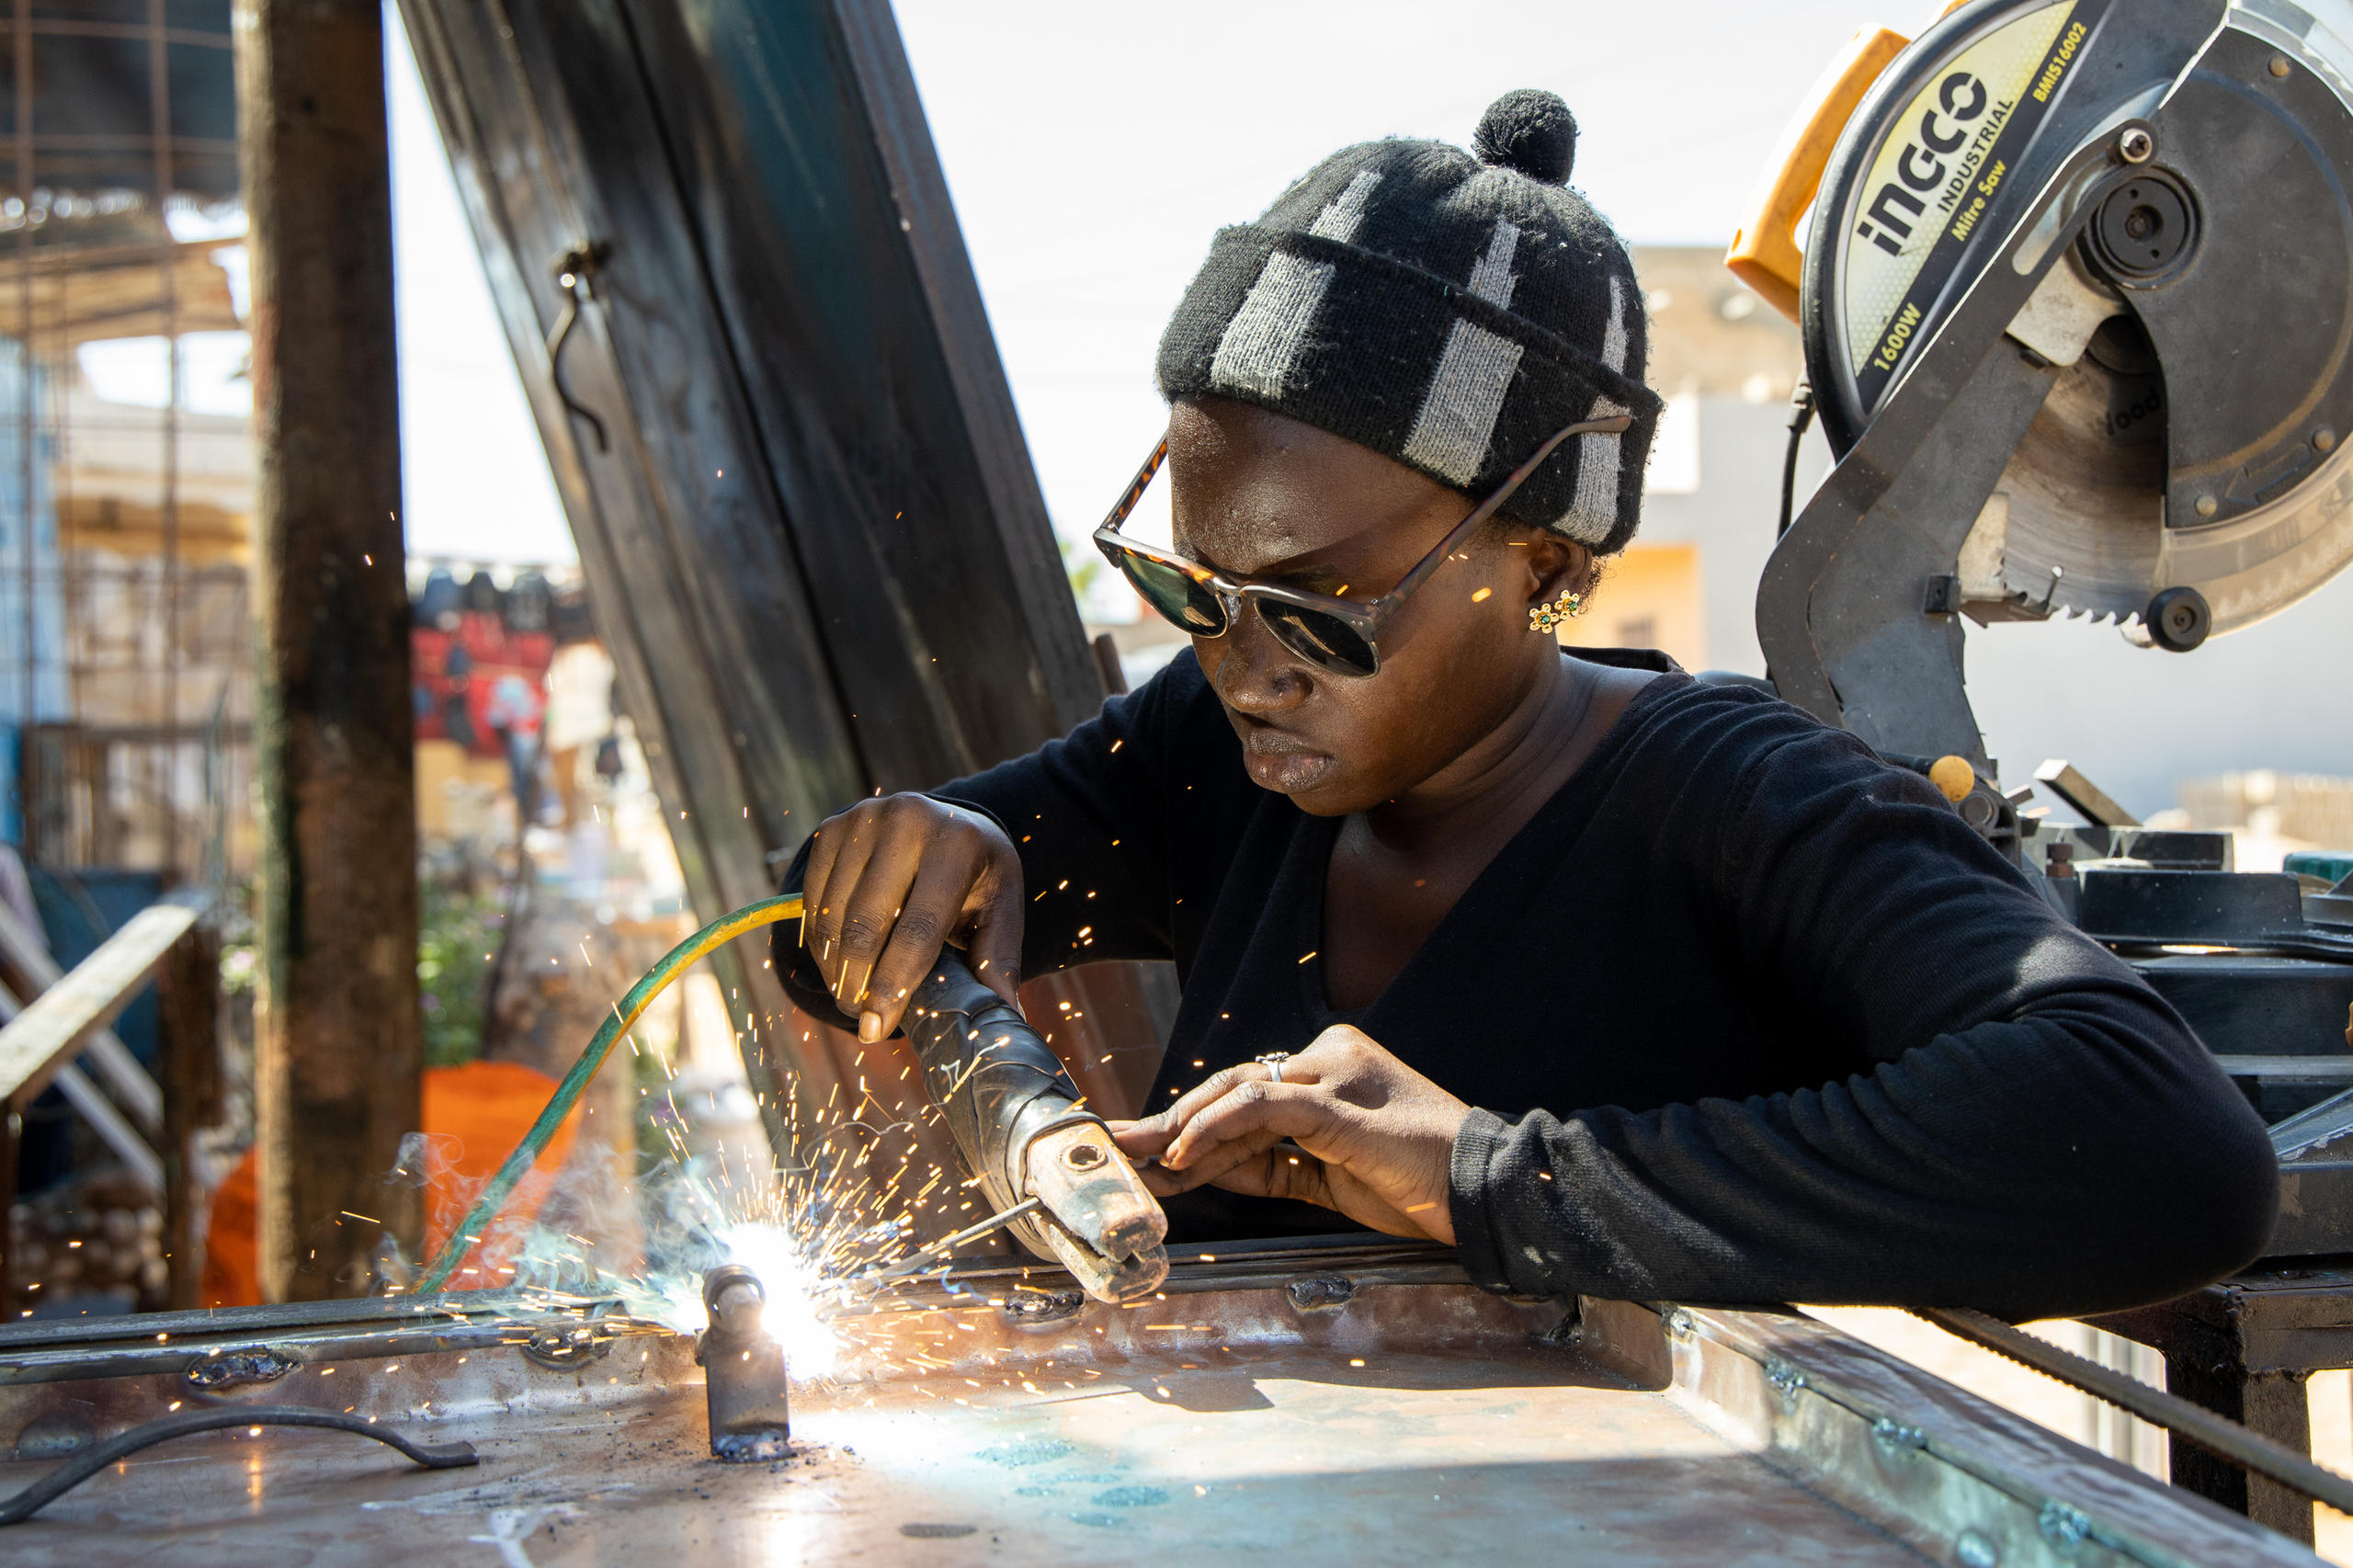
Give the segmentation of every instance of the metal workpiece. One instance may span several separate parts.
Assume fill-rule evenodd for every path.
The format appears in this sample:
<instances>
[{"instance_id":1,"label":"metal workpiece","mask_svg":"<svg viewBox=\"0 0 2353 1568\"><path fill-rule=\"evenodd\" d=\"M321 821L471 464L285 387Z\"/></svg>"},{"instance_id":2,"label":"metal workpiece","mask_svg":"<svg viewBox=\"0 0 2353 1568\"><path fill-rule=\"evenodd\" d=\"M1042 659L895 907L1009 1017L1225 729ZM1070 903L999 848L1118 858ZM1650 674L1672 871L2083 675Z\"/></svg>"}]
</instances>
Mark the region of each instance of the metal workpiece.
<instances>
[{"instance_id":1,"label":"metal workpiece","mask_svg":"<svg viewBox=\"0 0 2353 1568\"><path fill-rule=\"evenodd\" d=\"M784 1346L769 1334L762 1319L768 1303L766 1290L754 1271L740 1264L724 1264L707 1272L702 1293L710 1323L697 1344L696 1358L705 1369L710 1447L714 1457L731 1464L782 1460L790 1450L789 1367Z\"/></svg>"},{"instance_id":2,"label":"metal workpiece","mask_svg":"<svg viewBox=\"0 0 2353 1568\"><path fill-rule=\"evenodd\" d=\"M1274 1559L1417 1567L1494 1539L1556 1541L1565 1558L1671 1568L1802 1562L1826 1568L1919 1563L2310 1565L2314 1560L2278 1537L1974 1399L1823 1324L1790 1313L1582 1301L1565 1336L1563 1302L1516 1302L1462 1285L1372 1283L1430 1249L1327 1244L1187 1259L1164 1294L1125 1307L1087 1301L1051 1324L1027 1328L983 1301L848 1320L839 1376L797 1388L793 1452L767 1465L712 1462L683 1335L619 1346L607 1364L517 1394L481 1359L449 1353L361 1368L359 1407L421 1442L471 1441L481 1465L459 1478L406 1472L325 1435L216 1433L98 1475L9 1536L10 1563L46 1568L260 1562L291 1541L314 1568L386 1562L621 1562L691 1551L697 1561L1097 1562ZM0 1391L0 1441L105 1387L87 1383ZM168 1390L138 1379L91 1423L95 1438L147 1417ZM1246 1286L1187 1290L1191 1274L1258 1269ZM1351 1290L1316 1290L1302 1311L1291 1285L1347 1278ZM34 1471L0 1463L0 1487Z\"/></svg>"},{"instance_id":3,"label":"metal workpiece","mask_svg":"<svg viewBox=\"0 0 2353 1568\"><path fill-rule=\"evenodd\" d=\"M1166 1276L1165 1218L1054 1054L1017 1008L978 980L953 949L944 949L909 1002L904 1027L922 1072L926 1089L992 1207L1002 1212L1035 1198L1040 1206L1007 1227L1035 1256L1057 1260L1089 1295L1108 1301L1133 1301L1154 1290Z\"/></svg>"},{"instance_id":4,"label":"metal workpiece","mask_svg":"<svg viewBox=\"0 0 2353 1568\"><path fill-rule=\"evenodd\" d=\"M160 1377L184 1394L267 1386L281 1390L289 1378L342 1359L506 1350L543 1366L559 1359L584 1359L582 1349L671 1332L666 1325L636 1317L616 1298L507 1290L421 1297L383 1297L91 1319L28 1322L0 1327L0 1387L96 1378ZM558 1346L570 1347L570 1358L555 1357Z\"/></svg>"},{"instance_id":5,"label":"metal workpiece","mask_svg":"<svg viewBox=\"0 0 2353 1568\"><path fill-rule=\"evenodd\" d=\"M1326 1293L1346 1288L1347 1295L1371 1285L1457 1285L1470 1282L1452 1250L1442 1245L1370 1235L1356 1237L1310 1236L1167 1247L1169 1272L1150 1299L1159 1301L1233 1290L1283 1290L1297 1310L1309 1310ZM1074 1277L1057 1266L980 1257L894 1284L888 1294L845 1301L834 1310L837 1324L863 1316L987 1305L1018 1323L1040 1315L1034 1299L1083 1294Z\"/></svg>"}]
</instances>

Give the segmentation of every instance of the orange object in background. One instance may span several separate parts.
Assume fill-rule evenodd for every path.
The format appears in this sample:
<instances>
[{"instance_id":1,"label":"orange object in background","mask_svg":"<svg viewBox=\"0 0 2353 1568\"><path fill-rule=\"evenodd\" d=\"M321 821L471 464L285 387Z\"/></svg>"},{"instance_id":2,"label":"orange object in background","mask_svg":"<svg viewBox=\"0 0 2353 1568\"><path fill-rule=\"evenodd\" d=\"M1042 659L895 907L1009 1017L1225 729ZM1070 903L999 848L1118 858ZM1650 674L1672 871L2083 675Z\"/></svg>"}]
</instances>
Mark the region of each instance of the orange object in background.
<instances>
[{"instance_id":1,"label":"orange object in background","mask_svg":"<svg viewBox=\"0 0 2353 1568\"><path fill-rule=\"evenodd\" d=\"M556 1079L512 1062L477 1062L457 1067L426 1069L422 1079L422 1119L426 1145L426 1255L437 1251L483 1187L528 1131L556 1087ZM261 1303L257 1257L257 1152L250 1149L212 1196L202 1289L203 1304L212 1308ZM506 1282L525 1230L545 1200L570 1153L581 1112L576 1108L558 1129L532 1171L522 1179L504 1209L497 1234L472 1250L451 1280L451 1290L488 1289Z\"/></svg>"}]
</instances>

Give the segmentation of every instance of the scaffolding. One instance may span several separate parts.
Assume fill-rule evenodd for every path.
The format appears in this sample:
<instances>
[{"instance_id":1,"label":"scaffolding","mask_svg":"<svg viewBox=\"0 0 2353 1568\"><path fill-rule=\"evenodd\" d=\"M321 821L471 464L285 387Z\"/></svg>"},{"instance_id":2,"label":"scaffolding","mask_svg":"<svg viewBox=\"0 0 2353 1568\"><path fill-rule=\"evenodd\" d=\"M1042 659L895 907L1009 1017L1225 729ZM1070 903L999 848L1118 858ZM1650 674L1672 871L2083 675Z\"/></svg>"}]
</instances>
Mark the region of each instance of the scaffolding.
<instances>
[{"instance_id":1,"label":"scaffolding","mask_svg":"<svg viewBox=\"0 0 2353 1568\"><path fill-rule=\"evenodd\" d=\"M100 865L162 871L166 883L215 878L250 863L246 812L233 809L248 789L253 683L246 592L254 470L248 415L233 405L242 367L242 254L229 0L6 0L6 68L0 71L0 125L10 138L9 177L0 199L0 726L1 835L51 868Z\"/></svg>"}]
</instances>

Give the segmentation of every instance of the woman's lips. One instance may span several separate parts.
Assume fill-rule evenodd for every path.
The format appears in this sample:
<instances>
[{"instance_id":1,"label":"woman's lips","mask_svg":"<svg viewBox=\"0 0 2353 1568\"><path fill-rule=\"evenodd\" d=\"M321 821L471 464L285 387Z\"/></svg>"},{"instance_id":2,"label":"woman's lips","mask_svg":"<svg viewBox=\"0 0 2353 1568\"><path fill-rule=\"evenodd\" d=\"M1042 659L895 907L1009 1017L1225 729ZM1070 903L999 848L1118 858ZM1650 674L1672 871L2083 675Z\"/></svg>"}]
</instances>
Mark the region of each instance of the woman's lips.
<instances>
[{"instance_id":1,"label":"woman's lips","mask_svg":"<svg viewBox=\"0 0 2353 1568\"><path fill-rule=\"evenodd\" d=\"M1245 767L1253 781L1264 789L1288 794L1302 792L1321 781L1334 767L1336 758L1314 748L1296 735L1261 724L1245 724L1243 734Z\"/></svg>"}]
</instances>

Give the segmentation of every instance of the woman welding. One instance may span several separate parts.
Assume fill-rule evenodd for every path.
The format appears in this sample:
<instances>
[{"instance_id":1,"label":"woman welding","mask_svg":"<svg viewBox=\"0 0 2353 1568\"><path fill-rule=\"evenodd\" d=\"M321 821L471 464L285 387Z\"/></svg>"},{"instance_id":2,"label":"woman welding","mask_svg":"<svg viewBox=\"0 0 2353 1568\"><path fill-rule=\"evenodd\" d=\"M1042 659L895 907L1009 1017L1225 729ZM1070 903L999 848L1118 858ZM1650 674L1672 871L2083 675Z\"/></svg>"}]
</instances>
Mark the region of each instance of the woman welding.
<instances>
[{"instance_id":1,"label":"woman welding","mask_svg":"<svg viewBox=\"0 0 2353 1568\"><path fill-rule=\"evenodd\" d=\"M1256 222L1222 231L1166 331L1157 362L1167 434L1096 538L1149 605L1192 635L1191 651L1058 742L939 790L865 801L824 824L798 867L813 914L779 962L807 1004L837 1002L870 1042L888 1035L946 938L1007 997L1017 978L1087 960L1175 960L1184 998L1148 1117L1114 1130L1170 1205L1174 1240L1333 1229L1329 1210L1380 1231L1452 1243L1480 1284L1521 1294L1971 1305L2016 1317L2080 1313L2173 1297L2250 1262L2268 1239L2278 1187L2266 1130L2179 1017L2124 964L2058 917L1925 781L1801 711L1750 689L1699 683L1654 653L1563 651L1554 633L1634 533L1658 400L1644 385L1645 304L1621 242L1566 181L1576 127L1560 98L1523 90L1487 111L1474 149L1393 139L1344 149L1290 187ZM1121 530L1165 452L1174 548L1154 548Z\"/></svg>"}]
</instances>

